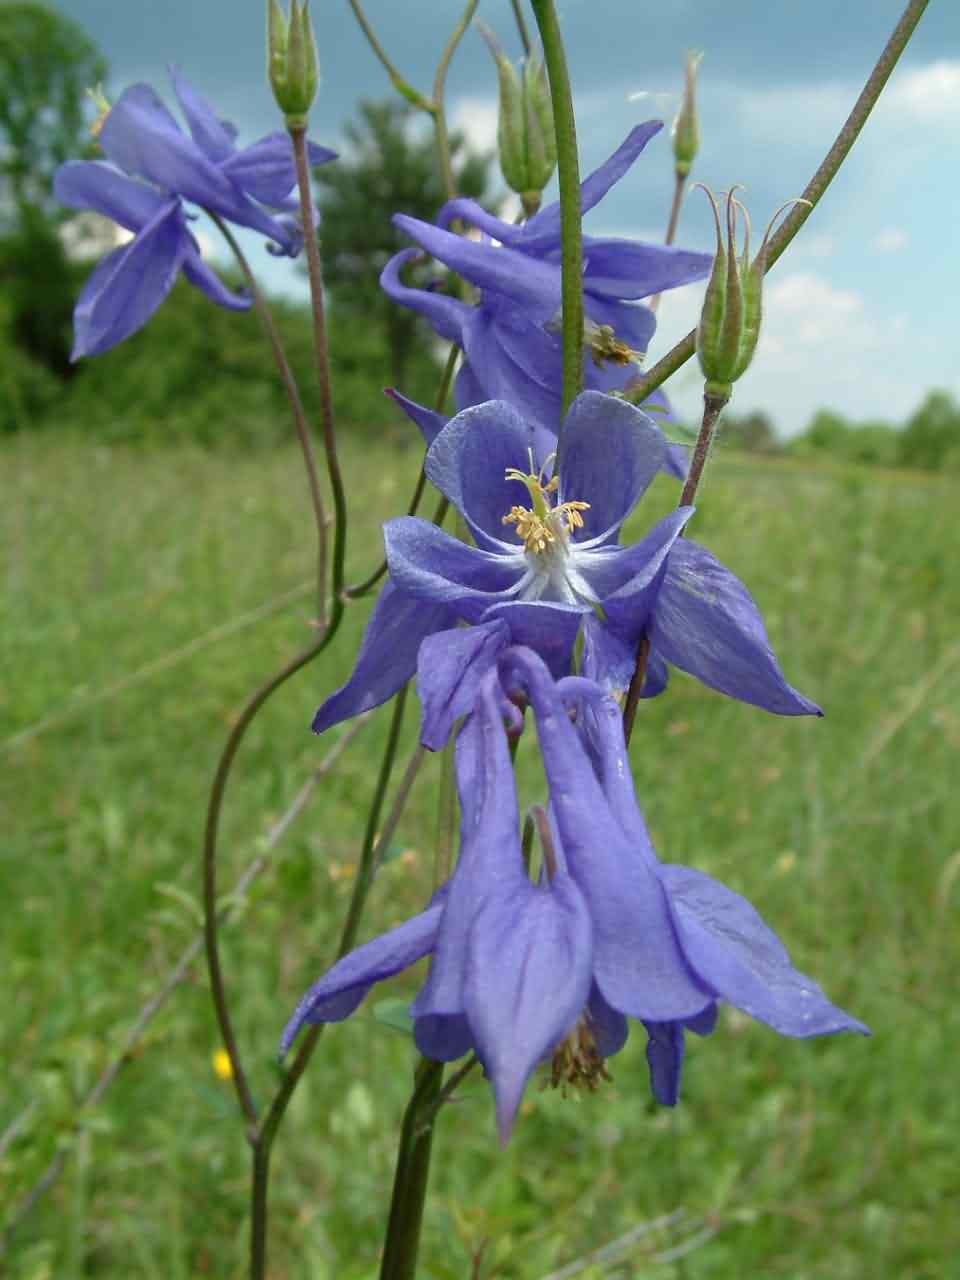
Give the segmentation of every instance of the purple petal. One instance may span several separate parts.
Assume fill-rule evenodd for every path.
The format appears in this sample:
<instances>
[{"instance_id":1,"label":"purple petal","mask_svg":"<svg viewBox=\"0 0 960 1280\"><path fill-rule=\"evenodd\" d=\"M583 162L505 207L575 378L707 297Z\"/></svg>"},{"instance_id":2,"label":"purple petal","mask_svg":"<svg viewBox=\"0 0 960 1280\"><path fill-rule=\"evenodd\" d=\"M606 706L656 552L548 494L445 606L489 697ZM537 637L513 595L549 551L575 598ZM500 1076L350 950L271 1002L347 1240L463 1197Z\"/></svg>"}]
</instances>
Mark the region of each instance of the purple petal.
<instances>
[{"instance_id":1,"label":"purple petal","mask_svg":"<svg viewBox=\"0 0 960 1280\"><path fill-rule=\"evenodd\" d=\"M260 231L287 249L292 243L290 230L245 197L191 138L186 136L152 88L144 83L126 89L107 116L99 137L104 154L120 168L218 213L231 221Z\"/></svg>"},{"instance_id":2,"label":"purple petal","mask_svg":"<svg viewBox=\"0 0 960 1280\"><path fill-rule=\"evenodd\" d=\"M531 318L545 322L555 314L560 305L560 272L558 267L506 247L472 240L403 214L395 214L392 220L395 226L419 244L433 257L478 287L497 293L521 306Z\"/></svg>"},{"instance_id":3,"label":"purple petal","mask_svg":"<svg viewBox=\"0 0 960 1280\"><path fill-rule=\"evenodd\" d=\"M722 693L782 715L823 714L819 707L788 684L770 646L759 610L743 583L704 548L689 540L678 540L671 550L649 628L650 639L664 659Z\"/></svg>"},{"instance_id":4,"label":"purple petal","mask_svg":"<svg viewBox=\"0 0 960 1280\"><path fill-rule=\"evenodd\" d=\"M58 201L71 208L90 209L102 214L130 231L138 232L163 208L169 204L169 197L142 182L129 177L108 165L98 162L68 162L57 169L54 180L54 193Z\"/></svg>"},{"instance_id":5,"label":"purple petal","mask_svg":"<svg viewBox=\"0 0 960 1280\"><path fill-rule=\"evenodd\" d=\"M481 544L492 550L502 550L506 544L515 552L520 548L503 523L503 518L515 504L529 505L529 492L521 481L505 479L507 468L518 469L525 475L530 469L530 455L534 455L534 467L540 461L533 452L537 444L536 432L509 403L493 400L458 413L437 436L426 455L425 468L428 477L467 519L478 534Z\"/></svg>"},{"instance_id":6,"label":"purple petal","mask_svg":"<svg viewBox=\"0 0 960 1280\"><path fill-rule=\"evenodd\" d=\"M491 606L483 616L485 621L499 619L508 624L511 644L525 646L535 651L545 663L554 677L563 677L571 670L574 648L581 623L584 618L593 616L589 609L558 603L535 601L509 601Z\"/></svg>"},{"instance_id":7,"label":"purple petal","mask_svg":"<svg viewBox=\"0 0 960 1280\"><path fill-rule=\"evenodd\" d=\"M606 692L621 693L629 687L636 667L636 645L628 642L614 632L592 614L584 619L584 646L582 670L584 676L597 682Z\"/></svg>"},{"instance_id":8,"label":"purple petal","mask_svg":"<svg viewBox=\"0 0 960 1280\"><path fill-rule=\"evenodd\" d=\"M683 507L675 510L661 520L638 542L597 563L596 567L588 560L584 569L585 575L600 595L609 628L635 650L657 601L671 553L693 513L693 507Z\"/></svg>"},{"instance_id":9,"label":"purple petal","mask_svg":"<svg viewBox=\"0 0 960 1280\"><path fill-rule=\"evenodd\" d=\"M603 239L589 238L584 247L585 262L584 289L591 294L614 299L639 299L704 278L711 270L713 255L685 250L673 247L624 239Z\"/></svg>"},{"instance_id":10,"label":"purple petal","mask_svg":"<svg viewBox=\"0 0 960 1280\"><path fill-rule=\"evenodd\" d=\"M588 1023L593 1035L598 1052L602 1058L610 1058L620 1051L626 1043L629 1035L629 1028L627 1020L622 1013L612 1008L603 997L598 987L593 983L587 1005Z\"/></svg>"},{"instance_id":11,"label":"purple petal","mask_svg":"<svg viewBox=\"0 0 960 1280\"><path fill-rule=\"evenodd\" d=\"M478 622L487 608L509 596L521 579L525 566L522 551L514 557L494 554L465 544L427 521L414 517L399 517L384 524L384 538L391 579L407 596L423 602L449 607L451 615Z\"/></svg>"},{"instance_id":12,"label":"purple petal","mask_svg":"<svg viewBox=\"0 0 960 1280\"><path fill-rule=\"evenodd\" d=\"M412 965L430 952L435 942L447 891L444 886L425 911L347 954L307 991L284 1030L281 1042L281 1056L286 1054L303 1025L342 1021L355 1011L374 984L396 974Z\"/></svg>"},{"instance_id":13,"label":"purple petal","mask_svg":"<svg viewBox=\"0 0 960 1280\"><path fill-rule=\"evenodd\" d=\"M587 1001L591 983L591 926L586 904L570 876L558 872L549 887L538 888L527 881L502 894L495 882L472 924L469 935L464 997L466 1015L474 1034L477 1053L495 1088L498 1131L503 1145L508 1140L526 1083L538 1063L553 1051L574 1026Z\"/></svg>"},{"instance_id":14,"label":"purple petal","mask_svg":"<svg viewBox=\"0 0 960 1280\"><path fill-rule=\"evenodd\" d=\"M581 209L584 214L595 206L618 181L625 175L648 143L664 127L661 121L648 121L633 128L625 140L613 154L581 184ZM560 230L560 204L556 202L542 210L526 223L522 246L527 250L538 251L559 246Z\"/></svg>"},{"instance_id":15,"label":"purple petal","mask_svg":"<svg viewBox=\"0 0 960 1280\"><path fill-rule=\"evenodd\" d=\"M180 73L178 68L170 65L169 70L176 95L194 141L212 162L224 161L234 150L235 130L218 117L208 102Z\"/></svg>"},{"instance_id":16,"label":"purple petal","mask_svg":"<svg viewBox=\"0 0 960 1280\"><path fill-rule=\"evenodd\" d=\"M580 500L590 502L589 510L583 512L584 527L577 540L595 538L617 530L633 509L661 467L667 444L662 433L646 415L628 403L597 391L586 391L578 395L567 414L560 440L557 468L560 478L559 501Z\"/></svg>"},{"instance_id":17,"label":"purple petal","mask_svg":"<svg viewBox=\"0 0 960 1280\"><path fill-rule=\"evenodd\" d=\"M298 183L292 143L289 133L277 130L245 148L234 152L221 166L221 170L249 196L269 206L280 206ZM336 158L336 153L311 142L309 148L311 166L326 163Z\"/></svg>"},{"instance_id":18,"label":"purple petal","mask_svg":"<svg viewBox=\"0 0 960 1280\"><path fill-rule=\"evenodd\" d=\"M228 289L213 270L204 263L195 245L190 245L182 265L182 269L187 279L220 306L235 310L248 310L252 305L252 298L244 291L235 292Z\"/></svg>"},{"instance_id":19,"label":"purple petal","mask_svg":"<svg viewBox=\"0 0 960 1280\"><path fill-rule=\"evenodd\" d=\"M482 677L494 666L498 655L510 642L510 630L504 621L495 619L469 628L457 628L437 633L424 639L420 647L418 659L417 690L423 709L421 742L431 750L440 750L446 743L457 720L471 712L476 701Z\"/></svg>"},{"instance_id":20,"label":"purple petal","mask_svg":"<svg viewBox=\"0 0 960 1280\"><path fill-rule=\"evenodd\" d=\"M520 850L519 817L515 783L507 740L495 698L496 675L492 672L485 682L475 712L462 727L456 745L456 772L461 811L461 851L439 930L429 977L411 1007L415 1018L462 1015L465 1011L464 998L467 958L467 941L474 918L494 885L503 893L515 892L528 882ZM427 1023L425 1036L432 1025L439 1035L444 1025Z\"/></svg>"},{"instance_id":21,"label":"purple petal","mask_svg":"<svg viewBox=\"0 0 960 1280\"><path fill-rule=\"evenodd\" d=\"M429 321L440 336L452 342L462 345L464 326L472 311L465 303L439 292L412 288L403 284L400 278L400 270L404 264L420 257L419 250L408 249L400 252L390 259L381 273L380 284L386 293L396 302L420 313Z\"/></svg>"},{"instance_id":22,"label":"purple petal","mask_svg":"<svg viewBox=\"0 0 960 1280\"><path fill-rule=\"evenodd\" d=\"M510 649L500 665L505 669L509 658L512 676L524 680L537 718L541 750L557 827L569 869L587 901L595 930L594 976L601 992L611 1006L631 1016L663 1021L695 1015L708 1003L710 993L697 981L679 949L663 891L649 854L636 851L613 814L545 665L529 651Z\"/></svg>"},{"instance_id":23,"label":"purple petal","mask_svg":"<svg viewBox=\"0 0 960 1280\"><path fill-rule=\"evenodd\" d=\"M782 1034L802 1038L848 1030L870 1034L865 1025L830 1003L817 982L795 969L783 944L748 901L709 876L685 866L663 865L660 872L684 953L700 978L717 995Z\"/></svg>"},{"instance_id":24,"label":"purple petal","mask_svg":"<svg viewBox=\"0 0 960 1280\"><path fill-rule=\"evenodd\" d=\"M420 1053L435 1061L454 1061L475 1049L473 1034L465 1016L461 1014L426 1014L415 1018L414 1040Z\"/></svg>"},{"instance_id":25,"label":"purple petal","mask_svg":"<svg viewBox=\"0 0 960 1280\"><path fill-rule=\"evenodd\" d=\"M440 228L448 229L455 220L465 222L482 231L492 239L510 246L522 244L524 229L522 225L507 223L487 211L474 200L466 197L457 197L443 204L435 221Z\"/></svg>"},{"instance_id":26,"label":"purple petal","mask_svg":"<svg viewBox=\"0 0 960 1280\"><path fill-rule=\"evenodd\" d=\"M426 636L454 623L453 611L440 604L426 604L399 591L393 583L387 582L380 594L366 631L354 671L347 683L322 704L313 721L313 732L319 734L335 724L379 705L394 695L414 675L419 645Z\"/></svg>"},{"instance_id":27,"label":"purple petal","mask_svg":"<svg viewBox=\"0 0 960 1280\"><path fill-rule=\"evenodd\" d=\"M428 448L440 432L450 420L448 416L420 405L409 399L393 388L387 388L384 393L397 404L420 429Z\"/></svg>"},{"instance_id":28,"label":"purple petal","mask_svg":"<svg viewBox=\"0 0 960 1280\"><path fill-rule=\"evenodd\" d=\"M104 352L143 327L171 290L190 243L184 223L179 201L173 200L160 208L131 243L110 253L98 266L83 288L74 313L75 341L72 359Z\"/></svg>"},{"instance_id":29,"label":"purple petal","mask_svg":"<svg viewBox=\"0 0 960 1280\"><path fill-rule=\"evenodd\" d=\"M490 294L479 307L472 308L461 339L466 359L457 378L456 399L460 409L492 399L509 402L527 424L546 429L552 437L551 448L555 448L562 412L560 388L562 383L562 349L559 338L531 320L513 303L495 307Z\"/></svg>"},{"instance_id":30,"label":"purple petal","mask_svg":"<svg viewBox=\"0 0 960 1280\"><path fill-rule=\"evenodd\" d=\"M646 1050L652 1092L660 1105L675 1106L679 1100L681 1076L685 1049L684 1028L681 1022L658 1022L643 1020L649 1037Z\"/></svg>"}]
</instances>

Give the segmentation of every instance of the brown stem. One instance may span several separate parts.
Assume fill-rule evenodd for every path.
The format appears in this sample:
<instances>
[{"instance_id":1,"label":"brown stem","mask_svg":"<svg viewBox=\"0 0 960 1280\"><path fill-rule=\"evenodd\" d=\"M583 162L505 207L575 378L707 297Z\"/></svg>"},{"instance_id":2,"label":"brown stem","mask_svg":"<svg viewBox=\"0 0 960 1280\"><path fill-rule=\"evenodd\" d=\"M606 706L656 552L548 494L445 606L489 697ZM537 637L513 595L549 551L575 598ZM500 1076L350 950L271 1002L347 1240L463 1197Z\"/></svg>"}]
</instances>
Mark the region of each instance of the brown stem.
<instances>
[{"instance_id":1,"label":"brown stem","mask_svg":"<svg viewBox=\"0 0 960 1280\"><path fill-rule=\"evenodd\" d=\"M337 452L328 346L319 245L313 222L314 212L311 188L311 178L305 127L292 125L288 128L293 144L310 287L316 369L320 402L320 415L325 455L334 508L334 538L331 587L335 617L338 604L342 607L347 521L346 497Z\"/></svg>"},{"instance_id":2,"label":"brown stem","mask_svg":"<svg viewBox=\"0 0 960 1280\"><path fill-rule=\"evenodd\" d=\"M326 574L327 524L313 446L297 384L286 357L272 313L244 254L227 223L211 210L205 210L219 229L241 267L274 358L289 402L304 460L317 534L317 573L318 619L323 625L326 615Z\"/></svg>"},{"instance_id":3,"label":"brown stem","mask_svg":"<svg viewBox=\"0 0 960 1280\"><path fill-rule=\"evenodd\" d=\"M675 238L687 179L687 175L675 171L675 184L667 228L664 240L666 246L673 245ZM663 293L658 293L651 298L647 304L655 313L658 309Z\"/></svg>"},{"instance_id":4,"label":"brown stem","mask_svg":"<svg viewBox=\"0 0 960 1280\"><path fill-rule=\"evenodd\" d=\"M230 1013L219 949L217 898L217 843L220 819L226 787L234 759L247 730L261 707L278 688L320 653L332 637L333 632L328 629L321 637L286 664L258 688L247 701L230 733L219 761L209 799L203 842L203 883L204 937L213 1003L223 1046L230 1060L232 1078L239 1104L252 1134L256 1129L258 1113L243 1067Z\"/></svg>"},{"instance_id":5,"label":"brown stem","mask_svg":"<svg viewBox=\"0 0 960 1280\"><path fill-rule=\"evenodd\" d=\"M685 483L678 503L680 507L692 505L700 482L717 423L724 406L729 402L729 395L705 391L702 423L694 449Z\"/></svg>"}]
</instances>

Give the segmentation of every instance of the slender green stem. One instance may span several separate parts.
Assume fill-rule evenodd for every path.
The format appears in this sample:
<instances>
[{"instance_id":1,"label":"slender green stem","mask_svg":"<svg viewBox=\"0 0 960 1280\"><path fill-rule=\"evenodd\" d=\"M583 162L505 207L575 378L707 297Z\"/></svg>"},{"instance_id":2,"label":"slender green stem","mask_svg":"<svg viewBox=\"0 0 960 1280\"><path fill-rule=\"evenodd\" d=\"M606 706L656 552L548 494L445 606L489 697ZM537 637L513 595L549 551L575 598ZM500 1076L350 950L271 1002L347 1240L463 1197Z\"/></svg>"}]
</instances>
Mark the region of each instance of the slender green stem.
<instances>
[{"instance_id":1,"label":"slender green stem","mask_svg":"<svg viewBox=\"0 0 960 1280\"><path fill-rule=\"evenodd\" d=\"M433 114L433 104L421 94L402 76L381 45L358 0L349 0L350 6L358 23L372 50L386 71L395 89L410 103L429 114Z\"/></svg>"},{"instance_id":2,"label":"slender green stem","mask_svg":"<svg viewBox=\"0 0 960 1280\"><path fill-rule=\"evenodd\" d=\"M307 477L317 534L317 574L318 618L323 623L326 612L326 560L327 540L326 517L312 442L296 380L287 360L271 310L250 267L247 259L227 223L212 211L206 210L231 249L244 275L287 396L300 444Z\"/></svg>"},{"instance_id":3,"label":"slender green stem","mask_svg":"<svg viewBox=\"0 0 960 1280\"><path fill-rule=\"evenodd\" d=\"M217 767L208 803L203 844L203 885L204 937L212 997L223 1046L230 1060L232 1078L238 1101L251 1133L256 1131L258 1112L243 1067L231 1017L219 951L217 896L217 846L220 818L227 784L235 757L247 730L261 708L277 689L316 657L332 639L335 628L331 626L312 644L297 655L254 691L243 708L227 739Z\"/></svg>"},{"instance_id":4,"label":"slender green stem","mask_svg":"<svg viewBox=\"0 0 960 1280\"><path fill-rule=\"evenodd\" d=\"M687 179L687 175L675 171L675 179L673 197L664 242L668 247L674 243L684 196ZM656 313L663 295L659 292L649 300L650 309Z\"/></svg>"},{"instance_id":5,"label":"slender green stem","mask_svg":"<svg viewBox=\"0 0 960 1280\"><path fill-rule=\"evenodd\" d=\"M797 203L770 241L766 268L767 272L776 263L813 211L851 150L930 0L911 0L884 48L863 89L831 148L804 190L801 199L810 204ZM696 331L692 330L627 391L628 397L635 403L640 403L677 371L694 354Z\"/></svg>"},{"instance_id":6,"label":"slender green stem","mask_svg":"<svg viewBox=\"0 0 960 1280\"><path fill-rule=\"evenodd\" d=\"M453 172L448 129L444 105L446 78L451 60L475 13L479 0L468 0L465 10L443 52L436 74L433 89L433 115L441 178L449 199L453 199L457 193L455 179Z\"/></svg>"},{"instance_id":7,"label":"slender green stem","mask_svg":"<svg viewBox=\"0 0 960 1280\"><path fill-rule=\"evenodd\" d=\"M532 47L529 33L519 0L511 0L512 8L520 39L523 46L525 58L530 56Z\"/></svg>"},{"instance_id":8,"label":"slender green stem","mask_svg":"<svg viewBox=\"0 0 960 1280\"><path fill-rule=\"evenodd\" d=\"M334 535L331 586L333 617L342 606L347 525L346 498L337 450L323 292L322 273L317 235L314 229L314 212L311 188L311 174L304 127L290 125L289 131L293 144L310 287L314 340L314 351L320 401L320 413L324 450L334 509Z\"/></svg>"},{"instance_id":9,"label":"slender green stem","mask_svg":"<svg viewBox=\"0 0 960 1280\"><path fill-rule=\"evenodd\" d=\"M416 1270L436 1111L436 1101L441 1091L444 1065L421 1057L416 1071L414 1089L405 1111L398 1151L391 1205L379 1280L415 1280Z\"/></svg>"},{"instance_id":10,"label":"slender green stem","mask_svg":"<svg viewBox=\"0 0 960 1280\"><path fill-rule=\"evenodd\" d=\"M584 318L582 277L583 263L579 166L573 101L563 44L553 0L531 0L540 34L549 81L556 133L561 220L563 383L563 414L583 388L583 348Z\"/></svg>"}]
</instances>

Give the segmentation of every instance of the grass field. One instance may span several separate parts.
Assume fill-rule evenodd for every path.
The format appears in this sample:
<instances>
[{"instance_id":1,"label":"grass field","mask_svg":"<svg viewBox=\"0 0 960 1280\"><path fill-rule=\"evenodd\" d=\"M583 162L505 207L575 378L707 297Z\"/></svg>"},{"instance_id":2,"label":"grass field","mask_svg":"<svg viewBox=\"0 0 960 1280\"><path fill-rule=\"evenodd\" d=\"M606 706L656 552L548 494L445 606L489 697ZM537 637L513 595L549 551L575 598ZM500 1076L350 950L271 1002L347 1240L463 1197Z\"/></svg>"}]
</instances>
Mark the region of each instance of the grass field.
<instances>
[{"instance_id":1,"label":"grass field","mask_svg":"<svg viewBox=\"0 0 960 1280\"><path fill-rule=\"evenodd\" d=\"M727 1009L714 1037L691 1044L683 1103L673 1112L650 1105L641 1031L612 1064L613 1086L581 1102L531 1088L512 1145L499 1153L486 1083L473 1076L439 1121L420 1271L425 1280L541 1280L647 1222L682 1209L684 1214L574 1273L586 1280L655 1276L670 1280L956 1280L960 1275L960 1091L957 1087L960 864L960 538L948 480L873 471L809 469L727 455L713 463L693 532L750 584L790 680L827 709L823 722L773 718L676 676L665 696L643 706L633 744L636 784L662 857L710 871L752 899L834 1000L872 1025L874 1036L791 1042ZM4 1012L0 1190L7 1222L59 1150L67 1154L61 1175L19 1226L6 1259L12 1279L242 1277L246 1245L247 1155L231 1088L215 1074L216 1032L200 964L171 997L98 1107L78 1106L198 928L199 840L206 793L223 736L246 693L309 638L311 546L306 495L293 450L235 460L182 448L142 453L48 436L3 442L3 688L0 700ZM410 1085L410 1042L364 1013L326 1034L276 1147L270 1275L276 1280L367 1280L375 1276L398 1122ZM239 1031L260 1100L275 1082L277 1036L297 997L330 960L388 716L369 722L275 852L223 946ZM307 732L316 704L346 674L368 607L354 607L337 646L278 693L249 734L233 778L224 818L222 885L235 881L329 746ZM429 884L435 761L428 764L369 903L363 937L421 907ZM355 445L346 454L355 505L352 576L376 563L379 520L402 507L417 463L413 454ZM664 480L643 506L634 533L665 511L676 492ZM415 740L411 714L400 764Z\"/></svg>"}]
</instances>

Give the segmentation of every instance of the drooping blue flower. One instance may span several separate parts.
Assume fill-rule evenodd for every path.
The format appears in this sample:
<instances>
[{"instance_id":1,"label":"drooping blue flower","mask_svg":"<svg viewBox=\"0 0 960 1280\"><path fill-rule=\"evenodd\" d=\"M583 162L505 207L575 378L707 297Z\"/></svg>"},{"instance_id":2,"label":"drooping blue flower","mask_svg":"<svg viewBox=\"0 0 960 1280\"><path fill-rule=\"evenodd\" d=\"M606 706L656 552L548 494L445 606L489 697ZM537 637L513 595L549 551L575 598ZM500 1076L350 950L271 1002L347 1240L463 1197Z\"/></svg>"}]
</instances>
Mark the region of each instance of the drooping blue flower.
<instances>
[{"instance_id":1,"label":"drooping blue flower","mask_svg":"<svg viewBox=\"0 0 960 1280\"><path fill-rule=\"evenodd\" d=\"M53 190L63 205L99 212L134 234L133 240L108 254L86 283L76 308L74 359L104 352L141 328L168 295L180 271L217 304L239 310L250 306L250 298L229 291L204 262L189 227L184 200L205 207L232 222L261 232L282 252L295 256L303 242L290 193L296 181L290 138L284 133L275 133L244 149L235 148L233 127L219 120L207 102L177 72L173 72L174 87L191 133L187 136L151 87L141 83L126 89L107 115L97 136L108 162L68 162L57 171ZM312 164L334 159L334 153L309 143Z\"/></svg>"},{"instance_id":2,"label":"drooping blue flower","mask_svg":"<svg viewBox=\"0 0 960 1280\"><path fill-rule=\"evenodd\" d=\"M423 314L441 336L462 346L465 358L456 382L456 402L460 410L495 398L511 402L526 420L556 434L561 419L562 347L558 326L561 298L560 204L551 204L521 226L499 220L471 199L459 198L445 204L436 226L399 213L393 222L429 253L479 289L479 300L473 305L439 291L414 289L401 282L402 267L419 252L405 249L387 264L380 281L392 299ZM644 354L655 328L655 315L640 299L705 277L712 261L710 255L628 239L584 237L584 302L586 317L584 374L587 388L607 391L622 388L637 369L632 357ZM663 124L652 121L634 128L619 149L582 184L581 208L587 213L627 171ZM457 220L485 233L481 242L458 235L446 229Z\"/></svg>"},{"instance_id":3,"label":"drooping blue flower","mask_svg":"<svg viewBox=\"0 0 960 1280\"><path fill-rule=\"evenodd\" d=\"M623 691L630 683L642 634L651 641L645 695L663 690L669 662L729 695L779 714L819 714L819 708L788 685L768 642L759 611L743 584L704 548L679 537L693 509L683 508L662 519L638 544L619 546L619 530L662 464L667 442L647 415L622 400L592 390L579 395L567 416L553 467L554 437L501 401L462 411L436 434L426 458L427 475L462 514L477 545L470 546L420 518L402 517L384 525L390 580L377 602L351 680L322 705L313 724L316 733L387 699L413 675L420 654L420 693L425 709L423 741L432 748L440 746L473 698L480 677L507 643L527 645L542 655L557 678L569 673L577 636L584 627L584 672L611 690ZM466 633L451 630L459 621L475 625Z\"/></svg>"},{"instance_id":4,"label":"drooping blue flower","mask_svg":"<svg viewBox=\"0 0 960 1280\"><path fill-rule=\"evenodd\" d=\"M461 809L461 855L455 873L422 914L351 952L309 989L283 1034L285 1053L304 1024L343 1020L357 1008L373 985L429 955L432 969L411 1007L418 1047L428 1057L447 1062L475 1050L495 1089L500 1139L507 1140L527 1082L539 1063L551 1061L554 1081L595 1087L606 1075L604 1059L620 1051L628 1036L627 1017L642 1019L647 1029L652 1088L661 1103L677 1101L684 1028L706 1035L714 1028L718 1000L727 1000L786 1035L801 1037L867 1028L829 1003L817 984L794 969L781 943L745 900L693 869L660 865L634 800L617 705L594 683L578 677L556 683L543 661L531 651L513 646L484 677L457 743L456 767ZM529 703L536 719L551 803L552 839L537 883L529 880L520 845L519 814L504 719L515 729L521 713L503 694ZM577 708L578 726L571 724L568 708Z\"/></svg>"}]
</instances>

